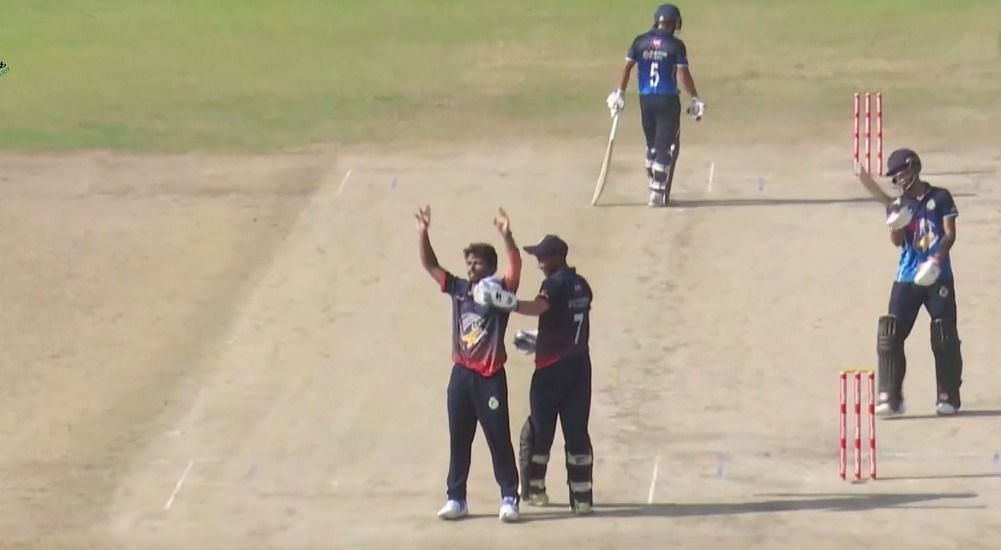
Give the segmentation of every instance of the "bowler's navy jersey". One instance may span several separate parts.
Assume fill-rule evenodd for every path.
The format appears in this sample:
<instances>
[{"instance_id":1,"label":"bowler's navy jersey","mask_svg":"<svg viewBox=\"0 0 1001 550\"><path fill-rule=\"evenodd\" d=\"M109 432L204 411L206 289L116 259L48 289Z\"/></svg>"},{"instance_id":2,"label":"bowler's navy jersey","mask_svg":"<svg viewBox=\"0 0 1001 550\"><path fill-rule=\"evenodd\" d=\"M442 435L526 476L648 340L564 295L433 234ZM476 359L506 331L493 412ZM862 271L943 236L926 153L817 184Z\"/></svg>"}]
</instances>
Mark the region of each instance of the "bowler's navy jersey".
<instances>
[{"instance_id":1,"label":"bowler's navy jersey","mask_svg":"<svg viewBox=\"0 0 1001 550\"><path fill-rule=\"evenodd\" d=\"M589 314L593 297L592 291L587 281L572 268L565 267L546 277L538 294L549 302L549 309L539 317L535 357L536 368L541 368L551 365L565 358L575 356L587 356L589 352Z\"/></svg>"},{"instance_id":2,"label":"bowler's navy jersey","mask_svg":"<svg viewBox=\"0 0 1001 550\"><path fill-rule=\"evenodd\" d=\"M485 305L478 304L473 300L472 286L468 280L455 277L447 272L442 284L442 291L450 295L453 303L453 361L485 376L492 376L502 369L506 362L507 356L504 344L504 338L510 314L502 310ZM505 290L509 290L503 278L497 276L496 280Z\"/></svg>"},{"instance_id":3,"label":"bowler's navy jersey","mask_svg":"<svg viewBox=\"0 0 1001 550\"><path fill-rule=\"evenodd\" d=\"M654 29L635 38L626 55L626 59L636 63L639 95L666 95L679 93L676 75L676 67L688 67L687 51L685 44L668 31L658 29Z\"/></svg>"},{"instance_id":4,"label":"bowler's navy jersey","mask_svg":"<svg viewBox=\"0 0 1001 550\"><path fill-rule=\"evenodd\" d=\"M905 236L901 251L896 282L913 282L920 265L938 252L944 234L944 222L946 218L958 216L958 210L950 192L943 188L930 186L925 194L917 199L903 198L903 205L912 209L914 213L911 221L905 229ZM953 275L950 257L940 260L940 280L949 281L953 279Z\"/></svg>"}]
</instances>

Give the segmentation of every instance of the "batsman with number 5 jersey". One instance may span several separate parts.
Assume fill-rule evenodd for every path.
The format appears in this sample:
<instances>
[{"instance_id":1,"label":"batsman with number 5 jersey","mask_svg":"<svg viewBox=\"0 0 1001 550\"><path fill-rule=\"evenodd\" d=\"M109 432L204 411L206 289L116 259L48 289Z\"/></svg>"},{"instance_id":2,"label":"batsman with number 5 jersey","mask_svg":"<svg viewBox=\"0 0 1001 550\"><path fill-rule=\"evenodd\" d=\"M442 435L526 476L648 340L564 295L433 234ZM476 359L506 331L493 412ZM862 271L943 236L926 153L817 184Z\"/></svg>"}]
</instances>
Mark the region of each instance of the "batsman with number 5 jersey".
<instances>
[{"instance_id":1,"label":"batsman with number 5 jersey","mask_svg":"<svg viewBox=\"0 0 1001 550\"><path fill-rule=\"evenodd\" d=\"M566 263L568 245L556 235L547 235L537 244L524 247L526 252L536 257L545 276L538 294L533 301L518 301L502 288L481 298L490 305L540 318L534 348L536 369L532 378L530 390L530 415L521 432L520 457L521 498L530 504L541 505L548 503L545 479L558 418L564 434L570 508L577 514L590 514L593 504L592 478L593 464L593 450L588 428L591 399L591 361L589 352L590 314L593 293L587 280Z\"/></svg>"},{"instance_id":2,"label":"batsman with number 5 jersey","mask_svg":"<svg viewBox=\"0 0 1001 550\"><path fill-rule=\"evenodd\" d=\"M633 66L637 68L638 89L641 118L646 144L646 156L645 165L651 193L649 200L649 206L666 206L669 201L675 166L680 150L680 113L679 83L692 98L692 103L686 112L696 120L701 120L705 111L705 104L699 97L690 71L686 46L674 33L682 28L681 11L673 4L662 4L655 12L653 29L635 38L628 51L618 87L605 100L614 118L625 106L624 96Z\"/></svg>"}]
</instances>

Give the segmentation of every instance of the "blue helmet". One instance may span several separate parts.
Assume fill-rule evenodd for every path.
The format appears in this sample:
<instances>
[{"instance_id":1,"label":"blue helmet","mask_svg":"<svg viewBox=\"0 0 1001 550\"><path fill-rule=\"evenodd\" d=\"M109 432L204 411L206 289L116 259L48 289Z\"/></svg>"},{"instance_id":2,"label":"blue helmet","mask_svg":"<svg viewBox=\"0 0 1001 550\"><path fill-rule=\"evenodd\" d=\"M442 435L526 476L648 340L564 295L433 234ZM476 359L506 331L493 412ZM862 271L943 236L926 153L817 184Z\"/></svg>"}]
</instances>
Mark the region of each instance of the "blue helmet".
<instances>
[{"instance_id":1,"label":"blue helmet","mask_svg":"<svg viewBox=\"0 0 1001 550\"><path fill-rule=\"evenodd\" d=\"M656 27L659 23L667 21L674 21L676 25L675 29L680 30L682 26L682 18L680 10L678 7L672 4L661 4L654 13L654 26Z\"/></svg>"}]
</instances>

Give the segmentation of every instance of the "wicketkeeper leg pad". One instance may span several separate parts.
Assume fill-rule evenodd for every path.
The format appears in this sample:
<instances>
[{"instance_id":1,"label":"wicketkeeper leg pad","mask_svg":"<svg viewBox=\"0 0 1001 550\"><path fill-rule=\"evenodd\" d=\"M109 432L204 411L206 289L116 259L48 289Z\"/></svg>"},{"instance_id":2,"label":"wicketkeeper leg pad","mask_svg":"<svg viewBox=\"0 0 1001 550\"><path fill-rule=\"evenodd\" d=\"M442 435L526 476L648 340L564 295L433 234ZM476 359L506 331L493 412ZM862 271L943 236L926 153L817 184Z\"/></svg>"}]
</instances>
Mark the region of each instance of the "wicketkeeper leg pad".
<instances>
[{"instance_id":1,"label":"wicketkeeper leg pad","mask_svg":"<svg viewBox=\"0 0 1001 550\"><path fill-rule=\"evenodd\" d=\"M590 451L583 454L574 454L567 451L566 458L567 475L571 509L577 511L583 504L588 510L593 503L593 455Z\"/></svg>"},{"instance_id":2,"label":"wicketkeeper leg pad","mask_svg":"<svg viewBox=\"0 0 1001 550\"><path fill-rule=\"evenodd\" d=\"M534 430L532 424L531 417L527 417L520 434L519 459L521 486L521 493L522 499L531 500L533 495L544 493L546 489L545 480L549 458L549 454L537 454L533 452Z\"/></svg>"}]
</instances>

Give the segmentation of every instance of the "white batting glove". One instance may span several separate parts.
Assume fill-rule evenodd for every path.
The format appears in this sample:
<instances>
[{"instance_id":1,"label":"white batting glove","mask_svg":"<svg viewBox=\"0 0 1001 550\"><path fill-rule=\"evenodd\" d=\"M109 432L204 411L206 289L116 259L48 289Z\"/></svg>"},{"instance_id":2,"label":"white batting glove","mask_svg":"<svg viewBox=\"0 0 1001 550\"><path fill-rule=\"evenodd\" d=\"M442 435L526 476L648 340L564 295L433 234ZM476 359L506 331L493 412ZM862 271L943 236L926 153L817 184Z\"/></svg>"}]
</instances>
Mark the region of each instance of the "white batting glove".
<instances>
[{"instance_id":1,"label":"white batting glove","mask_svg":"<svg viewBox=\"0 0 1001 550\"><path fill-rule=\"evenodd\" d=\"M941 268L938 261L934 258L930 258L920 265L914 279L914 283L919 286L930 286L936 282L941 273Z\"/></svg>"},{"instance_id":2,"label":"white batting glove","mask_svg":"<svg viewBox=\"0 0 1001 550\"><path fill-rule=\"evenodd\" d=\"M625 104L624 93L622 89L616 89L610 93L606 100L606 103L609 109L611 116L613 117L624 109Z\"/></svg>"},{"instance_id":3,"label":"white batting glove","mask_svg":"<svg viewBox=\"0 0 1001 550\"><path fill-rule=\"evenodd\" d=\"M700 98L696 97L691 97L691 104L686 110L689 115L696 120L700 120L704 116L705 110L705 104Z\"/></svg>"},{"instance_id":4,"label":"white batting glove","mask_svg":"<svg viewBox=\"0 0 1001 550\"><path fill-rule=\"evenodd\" d=\"M910 207L904 206L900 206L897 208L892 209L886 220L886 223L890 229L896 231L907 227L910 223L913 217L914 212Z\"/></svg>"}]
</instances>

